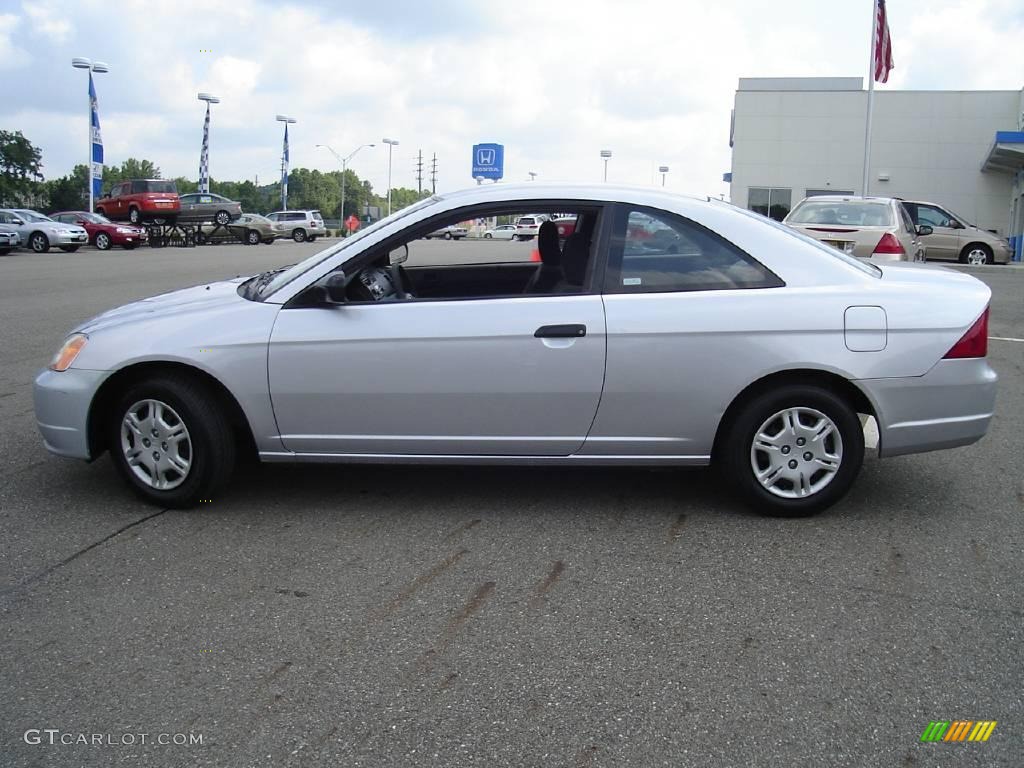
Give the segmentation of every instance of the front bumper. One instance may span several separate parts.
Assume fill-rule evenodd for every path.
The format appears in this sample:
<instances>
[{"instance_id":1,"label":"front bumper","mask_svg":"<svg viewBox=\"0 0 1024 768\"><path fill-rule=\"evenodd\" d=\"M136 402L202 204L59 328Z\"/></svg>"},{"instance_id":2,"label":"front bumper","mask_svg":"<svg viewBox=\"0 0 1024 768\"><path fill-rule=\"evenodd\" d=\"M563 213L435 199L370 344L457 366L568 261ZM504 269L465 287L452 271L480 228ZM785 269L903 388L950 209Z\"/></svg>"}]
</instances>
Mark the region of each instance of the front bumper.
<instances>
[{"instance_id":1,"label":"front bumper","mask_svg":"<svg viewBox=\"0 0 1024 768\"><path fill-rule=\"evenodd\" d=\"M46 448L56 455L87 460L91 459L88 436L88 417L90 405L96 392L109 372L70 368L62 372L43 369L35 379L33 393L36 420Z\"/></svg>"},{"instance_id":2,"label":"front bumper","mask_svg":"<svg viewBox=\"0 0 1024 768\"><path fill-rule=\"evenodd\" d=\"M957 447L974 443L986 434L994 409L998 376L983 358L941 360L925 376L860 380L856 382L874 403L879 429L879 456L886 457Z\"/></svg>"},{"instance_id":3,"label":"front bumper","mask_svg":"<svg viewBox=\"0 0 1024 768\"><path fill-rule=\"evenodd\" d=\"M52 236L51 245L86 245L88 241L88 235L82 231L82 233L66 234L56 233Z\"/></svg>"},{"instance_id":4,"label":"front bumper","mask_svg":"<svg viewBox=\"0 0 1024 768\"><path fill-rule=\"evenodd\" d=\"M143 230L138 233L127 234L114 232L110 233L111 243L119 246L145 244L148 240L148 236L147 231Z\"/></svg>"}]
</instances>

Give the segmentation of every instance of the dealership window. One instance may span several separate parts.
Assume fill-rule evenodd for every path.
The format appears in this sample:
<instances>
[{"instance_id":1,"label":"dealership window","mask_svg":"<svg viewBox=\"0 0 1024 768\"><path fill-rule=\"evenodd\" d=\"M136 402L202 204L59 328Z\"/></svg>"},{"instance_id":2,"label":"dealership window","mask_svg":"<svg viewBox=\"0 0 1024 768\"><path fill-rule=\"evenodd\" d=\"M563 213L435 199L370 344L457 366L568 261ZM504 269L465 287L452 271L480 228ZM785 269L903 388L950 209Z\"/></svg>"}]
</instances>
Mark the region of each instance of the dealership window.
<instances>
[{"instance_id":1,"label":"dealership window","mask_svg":"<svg viewBox=\"0 0 1024 768\"><path fill-rule=\"evenodd\" d=\"M748 201L748 209L781 222L789 212L792 204L792 190L788 188L770 188L750 187Z\"/></svg>"}]
</instances>

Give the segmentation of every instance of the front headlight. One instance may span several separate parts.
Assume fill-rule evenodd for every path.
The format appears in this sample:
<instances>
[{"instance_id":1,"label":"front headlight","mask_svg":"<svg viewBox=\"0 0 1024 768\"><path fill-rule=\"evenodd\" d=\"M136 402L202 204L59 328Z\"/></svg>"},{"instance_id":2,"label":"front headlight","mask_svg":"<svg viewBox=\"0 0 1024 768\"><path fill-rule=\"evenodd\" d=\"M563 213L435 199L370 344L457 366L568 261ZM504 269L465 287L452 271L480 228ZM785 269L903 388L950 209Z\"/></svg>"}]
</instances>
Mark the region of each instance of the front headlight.
<instances>
[{"instance_id":1,"label":"front headlight","mask_svg":"<svg viewBox=\"0 0 1024 768\"><path fill-rule=\"evenodd\" d=\"M122 227L117 227L116 232L120 234L133 234L137 231L132 228Z\"/></svg>"},{"instance_id":2,"label":"front headlight","mask_svg":"<svg viewBox=\"0 0 1024 768\"><path fill-rule=\"evenodd\" d=\"M62 372L67 370L72 364L89 339L85 334L77 333L69 337L54 356L49 366L51 370Z\"/></svg>"}]
</instances>

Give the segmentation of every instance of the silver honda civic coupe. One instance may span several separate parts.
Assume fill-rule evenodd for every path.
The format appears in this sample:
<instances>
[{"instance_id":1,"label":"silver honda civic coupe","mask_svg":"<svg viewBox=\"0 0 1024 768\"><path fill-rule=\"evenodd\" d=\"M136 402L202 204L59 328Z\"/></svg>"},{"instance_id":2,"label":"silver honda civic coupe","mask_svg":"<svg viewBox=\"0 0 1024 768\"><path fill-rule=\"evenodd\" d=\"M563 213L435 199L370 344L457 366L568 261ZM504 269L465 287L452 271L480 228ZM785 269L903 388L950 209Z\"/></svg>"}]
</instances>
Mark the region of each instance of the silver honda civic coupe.
<instances>
[{"instance_id":1,"label":"silver honda civic coupe","mask_svg":"<svg viewBox=\"0 0 1024 768\"><path fill-rule=\"evenodd\" d=\"M255 275L187 288L113 309L76 327L35 382L35 412L46 447L55 454L91 461L107 450L126 482L148 501L166 507L189 507L225 488L239 452L254 451L262 461L681 466L716 465L739 496L765 515L800 516L823 510L842 497L857 476L865 453L865 424L876 423L881 458L966 445L982 438L993 415L997 377L986 361L989 288L972 277L937 266L861 261L756 214L720 201L682 197L652 188L535 184L486 186L425 199L295 265ZM423 235L453 223L527 214L574 215L573 233L564 239L542 227L530 261L429 264L418 257Z\"/></svg>"}]
</instances>

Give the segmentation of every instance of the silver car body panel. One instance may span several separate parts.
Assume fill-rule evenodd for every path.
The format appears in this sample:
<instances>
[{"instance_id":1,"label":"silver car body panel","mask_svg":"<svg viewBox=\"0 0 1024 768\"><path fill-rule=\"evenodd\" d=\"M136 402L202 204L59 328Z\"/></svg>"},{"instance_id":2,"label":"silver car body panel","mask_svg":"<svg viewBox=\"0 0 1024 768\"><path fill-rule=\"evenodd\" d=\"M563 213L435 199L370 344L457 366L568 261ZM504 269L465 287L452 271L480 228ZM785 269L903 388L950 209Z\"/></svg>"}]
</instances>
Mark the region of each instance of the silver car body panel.
<instances>
[{"instance_id":1,"label":"silver car body panel","mask_svg":"<svg viewBox=\"0 0 1024 768\"><path fill-rule=\"evenodd\" d=\"M648 189L529 184L484 186L452 194L331 248L285 273L289 279L261 303L238 296L238 280L185 289L111 310L78 327L91 338L67 373L43 373L36 381L36 412L49 447L67 455L88 457L83 413L93 393L111 373L140 362L165 361L192 366L217 379L239 402L264 460L486 463L707 464L721 416L743 390L760 379L783 371L810 370L836 374L860 389L876 410L882 456L966 444L984 435L994 406L995 375L984 360L941 360L988 305L990 289L967 274L925 265L891 264L875 270L761 217L723 203L682 197ZM551 200L633 203L675 212L713 230L754 256L786 283L780 288L667 293L540 296L354 304L317 308L282 308L286 302L322 276L409 226L481 202ZM585 324L587 336L573 339L535 338L535 329L548 324ZM75 431L53 439L61 426Z\"/></svg>"}]
</instances>

